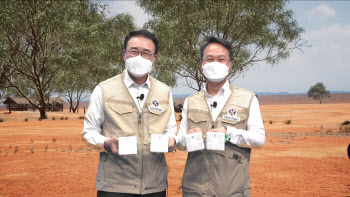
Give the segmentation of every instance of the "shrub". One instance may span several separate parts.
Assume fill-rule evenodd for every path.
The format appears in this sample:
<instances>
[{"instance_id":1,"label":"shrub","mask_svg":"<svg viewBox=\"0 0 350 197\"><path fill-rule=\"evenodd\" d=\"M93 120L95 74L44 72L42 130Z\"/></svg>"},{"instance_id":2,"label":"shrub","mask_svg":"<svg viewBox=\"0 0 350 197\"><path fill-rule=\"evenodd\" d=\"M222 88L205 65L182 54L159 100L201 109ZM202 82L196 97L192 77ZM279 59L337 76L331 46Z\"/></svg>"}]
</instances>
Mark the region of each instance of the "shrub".
<instances>
[{"instance_id":1,"label":"shrub","mask_svg":"<svg viewBox=\"0 0 350 197\"><path fill-rule=\"evenodd\" d=\"M86 117L82 116L79 116L79 119L84 119Z\"/></svg>"},{"instance_id":2,"label":"shrub","mask_svg":"<svg viewBox=\"0 0 350 197\"><path fill-rule=\"evenodd\" d=\"M23 120L27 122L28 120L28 118L26 118Z\"/></svg>"},{"instance_id":3,"label":"shrub","mask_svg":"<svg viewBox=\"0 0 350 197\"><path fill-rule=\"evenodd\" d=\"M39 118L37 119L40 121L43 119Z\"/></svg>"},{"instance_id":4,"label":"shrub","mask_svg":"<svg viewBox=\"0 0 350 197\"><path fill-rule=\"evenodd\" d=\"M292 122L292 120L290 119L286 120L283 122L286 124L291 124Z\"/></svg>"},{"instance_id":5,"label":"shrub","mask_svg":"<svg viewBox=\"0 0 350 197\"><path fill-rule=\"evenodd\" d=\"M339 126L339 132L342 133L350 134L350 123L349 125L345 125L341 124Z\"/></svg>"},{"instance_id":6,"label":"shrub","mask_svg":"<svg viewBox=\"0 0 350 197\"><path fill-rule=\"evenodd\" d=\"M48 145L45 145L45 151L47 151L48 147Z\"/></svg>"},{"instance_id":7,"label":"shrub","mask_svg":"<svg viewBox=\"0 0 350 197\"><path fill-rule=\"evenodd\" d=\"M1 117L0 122L4 122L4 121Z\"/></svg>"},{"instance_id":8,"label":"shrub","mask_svg":"<svg viewBox=\"0 0 350 197\"><path fill-rule=\"evenodd\" d=\"M345 121L340 125L350 125L350 121L349 120L347 120Z\"/></svg>"},{"instance_id":9,"label":"shrub","mask_svg":"<svg viewBox=\"0 0 350 197\"><path fill-rule=\"evenodd\" d=\"M30 139L30 142L33 143L33 139Z\"/></svg>"},{"instance_id":10,"label":"shrub","mask_svg":"<svg viewBox=\"0 0 350 197\"><path fill-rule=\"evenodd\" d=\"M273 121L271 120L269 120L269 124L273 124Z\"/></svg>"},{"instance_id":11,"label":"shrub","mask_svg":"<svg viewBox=\"0 0 350 197\"><path fill-rule=\"evenodd\" d=\"M55 138L53 138L52 141L55 142L58 140Z\"/></svg>"},{"instance_id":12,"label":"shrub","mask_svg":"<svg viewBox=\"0 0 350 197\"><path fill-rule=\"evenodd\" d=\"M32 147L29 149L32 155L34 152L34 147Z\"/></svg>"},{"instance_id":13,"label":"shrub","mask_svg":"<svg viewBox=\"0 0 350 197\"><path fill-rule=\"evenodd\" d=\"M65 120L68 120L68 117L65 117Z\"/></svg>"},{"instance_id":14,"label":"shrub","mask_svg":"<svg viewBox=\"0 0 350 197\"><path fill-rule=\"evenodd\" d=\"M52 117L52 120L55 120L55 117Z\"/></svg>"},{"instance_id":15,"label":"shrub","mask_svg":"<svg viewBox=\"0 0 350 197\"><path fill-rule=\"evenodd\" d=\"M64 117L61 117L60 120L64 120Z\"/></svg>"}]
</instances>

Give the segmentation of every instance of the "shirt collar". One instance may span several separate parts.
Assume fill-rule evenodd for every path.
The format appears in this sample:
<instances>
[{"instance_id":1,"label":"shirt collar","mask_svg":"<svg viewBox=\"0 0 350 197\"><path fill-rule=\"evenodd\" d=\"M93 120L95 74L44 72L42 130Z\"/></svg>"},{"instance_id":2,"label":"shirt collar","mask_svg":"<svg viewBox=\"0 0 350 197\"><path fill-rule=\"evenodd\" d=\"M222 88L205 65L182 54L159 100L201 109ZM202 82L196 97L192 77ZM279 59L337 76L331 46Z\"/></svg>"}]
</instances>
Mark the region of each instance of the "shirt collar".
<instances>
[{"instance_id":1,"label":"shirt collar","mask_svg":"<svg viewBox=\"0 0 350 197\"><path fill-rule=\"evenodd\" d=\"M125 75L124 82L127 88L129 88L134 85L134 84L138 86L132 79L129 74L127 70L125 70ZM140 86L144 86L148 88L148 90L151 86L150 80L149 78L149 74L147 74L148 76L146 82Z\"/></svg>"},{"instance_id":2,"label":"shirt collar","mask_svg":"<svg viewBox=\"0 0 350 197\"><path fill-rule=\"evenodd\" d=\"M224 85L223 85L219 91L214 97L215 97L220 96L229 97L231 94L231 92L228 80L227 79ZM206 83L203 90L204 92L206 97L212 97L214 96L212 96L209 94L208 93L206 89Z\"/></svg>"}]
</instances>

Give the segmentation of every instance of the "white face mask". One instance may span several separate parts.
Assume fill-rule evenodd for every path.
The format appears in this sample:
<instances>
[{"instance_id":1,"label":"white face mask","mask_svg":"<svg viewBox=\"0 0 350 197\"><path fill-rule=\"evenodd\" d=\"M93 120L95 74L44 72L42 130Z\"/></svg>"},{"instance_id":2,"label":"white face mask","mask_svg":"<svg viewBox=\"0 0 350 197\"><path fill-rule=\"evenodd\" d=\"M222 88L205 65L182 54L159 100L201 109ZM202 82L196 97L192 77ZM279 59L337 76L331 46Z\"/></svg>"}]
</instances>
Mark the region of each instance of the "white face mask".
<instances>
[{"instance_id":1,"label":"white face mask","mask_svg":"<svg viewBox=\"0 0 350 197\"><path fill-rule=\"evenodd\" d=\"M202 66L204 76L208 79L207 80L214 82L218 82L222 81L227 77L230 65L228 66L224 64L217 62L211 62Z\"/></svg>"},{"instance_id":2,"label":"white face mask","mask_svg":"<svg viewBox=\"0 0 350 197\"><path fill-rule=\"evenodd\" d=\"M127 58L125 63L126 67L126 68L129 72L129 73L135 77L141 77L147 74L152 70L152 66L153 62L138 55L138 56Z\"/></svg>"}]
</instances>

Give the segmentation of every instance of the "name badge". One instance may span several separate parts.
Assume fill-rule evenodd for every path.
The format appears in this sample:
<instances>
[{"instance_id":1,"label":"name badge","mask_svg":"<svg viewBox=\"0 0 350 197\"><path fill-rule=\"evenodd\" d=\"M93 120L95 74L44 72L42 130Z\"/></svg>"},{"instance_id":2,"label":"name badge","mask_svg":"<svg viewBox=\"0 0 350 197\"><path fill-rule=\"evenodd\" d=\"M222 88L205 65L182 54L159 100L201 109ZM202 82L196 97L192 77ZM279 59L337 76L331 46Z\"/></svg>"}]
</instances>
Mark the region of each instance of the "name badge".
<instances>
[{"instance_id":1,"label":"name badge","mask_svg":"<svg viewBox=\"0 0 350 197\"><path fill-rule=\"evenodd\" d=\"M162 109L158 101L157 100L153 100L152 103L152 105L148 107L150 111L156 111L163 112L163 107Z\"/></svg>"},{"instance_id":2,"label":"name badge","mask_svg":"<svg viewBox=\"0 0 350 197\"><path fill-rule=\"evenodd\" d=\"M223 115L222 118L223 119L231 120L236 121L240 121L240 117L237 117L237 110L233 108L229 110L226 115Z\"/></svg>"},{"instance_id":3,"label":"name badge","mask_svg":"<svg viewBox=\"0 0 350 197\"><path fill-rule=\"evenodd\" d=\"M119 137L118 139L118 143L119 155L128 155L137 154L137 140L136 136L131 136L129 137Z\"/></svg>"},{"instance_id":4,"label":"name badge","mask_svg":"<svg viewBox=\"0 0 350 197\"><path fill-rule=\"evenodd\" d=\"M153 152L164 152L162 153L168 152L168 150L169 136L158 134L152 134L151 136L151 140L150 151Z\"/></svg>"}]
</instances>

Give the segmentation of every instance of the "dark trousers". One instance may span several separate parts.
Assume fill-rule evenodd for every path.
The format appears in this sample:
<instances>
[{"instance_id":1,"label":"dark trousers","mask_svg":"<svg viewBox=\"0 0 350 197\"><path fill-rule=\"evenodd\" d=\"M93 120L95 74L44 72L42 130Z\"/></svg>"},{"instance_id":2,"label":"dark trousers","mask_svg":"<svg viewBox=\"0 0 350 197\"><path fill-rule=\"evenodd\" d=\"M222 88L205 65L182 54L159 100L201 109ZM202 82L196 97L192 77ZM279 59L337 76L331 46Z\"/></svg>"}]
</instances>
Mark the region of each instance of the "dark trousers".
<instances>
[{"instance_id":1,"label":"dark trousers","mask_svg":"<svg viewBox=\"0 0 350 197\"><path fill-rule=\"evenodd\" d=\"M97 193L97 197L166 197L166 189L165 191L154 193L142 195L136 194L117 193L112 192L98 191Z\"/></svg>"}]
</instances>

